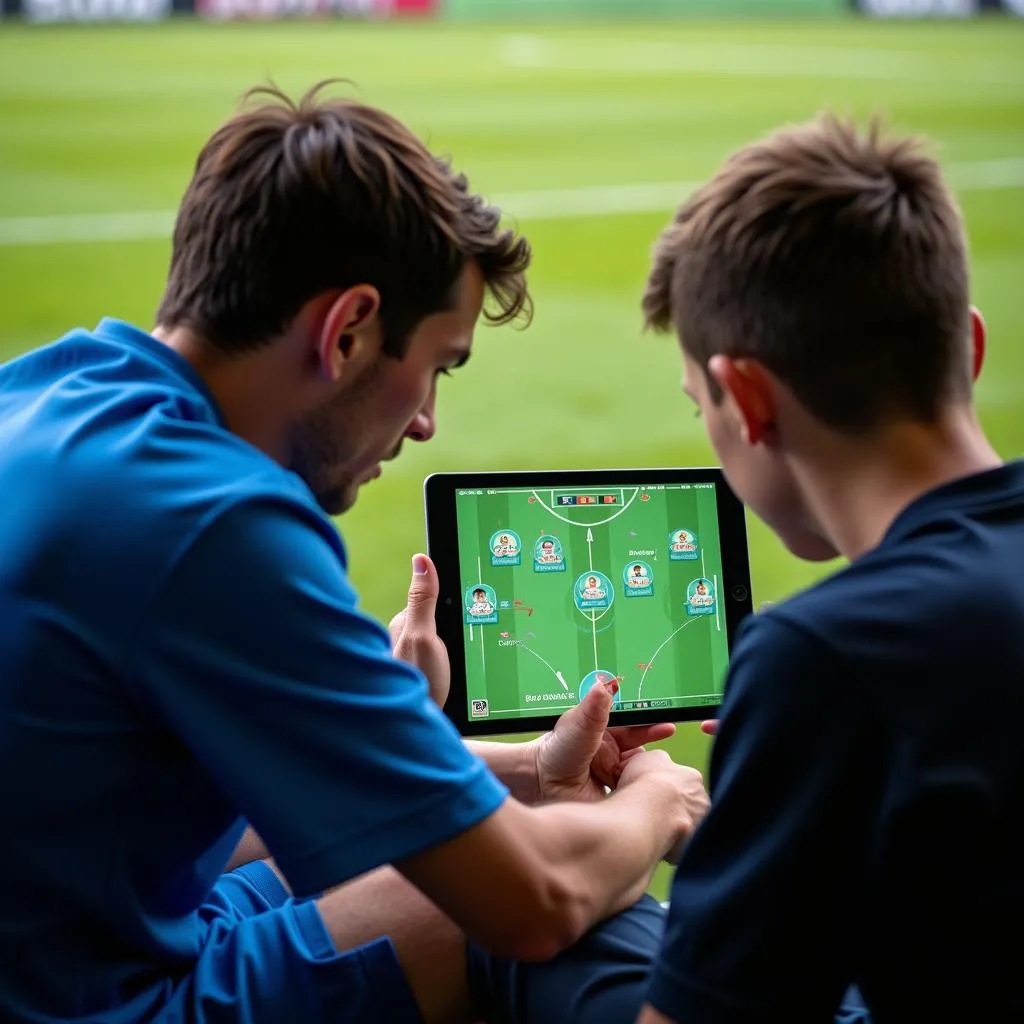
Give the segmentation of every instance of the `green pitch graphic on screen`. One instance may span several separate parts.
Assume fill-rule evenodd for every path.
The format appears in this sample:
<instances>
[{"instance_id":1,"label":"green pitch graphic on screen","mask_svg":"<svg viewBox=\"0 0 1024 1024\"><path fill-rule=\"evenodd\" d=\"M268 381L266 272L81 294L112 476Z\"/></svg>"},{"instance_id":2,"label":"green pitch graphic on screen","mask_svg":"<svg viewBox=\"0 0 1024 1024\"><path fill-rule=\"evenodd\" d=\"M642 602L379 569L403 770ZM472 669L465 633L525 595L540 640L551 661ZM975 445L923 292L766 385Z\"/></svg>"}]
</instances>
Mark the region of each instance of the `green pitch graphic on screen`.
<instances>
[{"instance_id":1,"label":"green pitch graphic on screen","mask_svg":"<svg viewBox=\"0 0 1024 1024\"><path fill-rule=\"evenodd\" d=\"M467 718L509 721L560 712L582 700L593 685L618 680L613 711L699 707L719 703L730 648L718 595L723 568L714 483L697 483L579 489L506 488L462 490L455 497L459 565L462 577Z\"/></svg>"}]
</instances>

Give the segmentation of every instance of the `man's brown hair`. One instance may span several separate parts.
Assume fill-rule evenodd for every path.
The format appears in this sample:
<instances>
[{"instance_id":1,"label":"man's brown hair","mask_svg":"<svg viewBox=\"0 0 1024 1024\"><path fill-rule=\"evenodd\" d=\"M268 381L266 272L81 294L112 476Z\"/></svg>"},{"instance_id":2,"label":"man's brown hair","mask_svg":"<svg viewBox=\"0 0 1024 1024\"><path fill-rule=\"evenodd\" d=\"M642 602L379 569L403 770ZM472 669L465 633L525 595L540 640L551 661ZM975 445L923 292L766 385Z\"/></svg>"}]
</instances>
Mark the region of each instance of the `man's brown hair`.
<instances>
[{"instance_id":1,"label":"man's brown hair","mask_svg":"<svg viewBox=\"0 0 1024 1024\"><path fill-rule=\"evenodd\" d=\"M713 354L755 358L779 377L818 419L839 431L857 434L901 418L932 422L946 401L968 398L972 386L967 345L970 320L966 244L960 213L936 162L916 138L885 139L877 119L863 132L829 113L807 124L781 130L736 152L680 209L657 243L643 302L646 324L660 331L675 327L684 349L704 370ZM719 402L722 392L709 377L712 398Z\"/></svg>"},{"instance_id":2,"label":"man's brown hair","mask_svg":"<svg viewBox=\"0 0 1024 1024\"><path fill-rule=\"evenodd\" d=\"M461 270L472 260L480 267L494 305L484 314L493 323L509 322L531 307L524 275L532 255L525 239L499 226L500 211L469 191L467 182L394 117L349 98L323 98L320 93L331 82L320 82L295 103L274 86L251 89L245 98L265 97L263 104L235 115L213 134L201 151L176 221L168 284L156 317L162 327L187 326L224 352L233 353L265 344L284 330L307 301L323 291L372 284L380 293L384 352L401 358L411 333L424 317L451 308Z\"/></svg>"}]
</instances>

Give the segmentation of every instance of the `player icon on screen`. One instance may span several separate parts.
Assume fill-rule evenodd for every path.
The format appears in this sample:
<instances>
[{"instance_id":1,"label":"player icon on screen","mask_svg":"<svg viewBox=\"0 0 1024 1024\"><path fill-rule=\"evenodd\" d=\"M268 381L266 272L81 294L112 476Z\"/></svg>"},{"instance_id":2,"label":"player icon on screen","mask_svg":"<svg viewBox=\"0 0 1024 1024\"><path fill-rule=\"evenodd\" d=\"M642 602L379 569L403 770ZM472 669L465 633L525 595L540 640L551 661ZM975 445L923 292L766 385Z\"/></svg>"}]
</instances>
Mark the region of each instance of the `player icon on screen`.
<instances>
[{"instance_id":1,"label":"player icon on screen","mask_svg":"<svg viewBox=\"0 0 1024 1024\"><path fill-rule=\"evenodd\" d=\"M653 571L650 565L644 561L634 561L627 564L623 573L624 591L625 597L646 597L653 596Z\"/></svg>"},{"instance_id":2,"label":"player icon on screen","mask_svg":"<svg viewBox=\"0 0 1024 1024\"><path fill-rule=\"evenodd\" d=\"M715 614L716 597L714 583L706 578L699 578L691 582L687 591L687 614L692 615L711 615Z\"/></svg>"},{"instance_id":3,"label":"player icon on screen","mask_svg":"<svg viewBox=\"0 0 1024 1024\"><path fill-rule=\"evenodd\" d=\"M619 678L615 673L602 669L597 669L587 674L581 682L579 689L579 700L582 702L591 689L597 685L605 685ZM617 689L613 697L613 709L622 703L621 690Z\"/></svg>"},{"instance_id":4,"label":"player icon on screen","mask_svg":"<svg viewBox=\"0 0 1024 1024\"><path fill-rule=\"evenodd\" d=\"M467 624L474 625L493 624L498 622L497 606L498 602L493 588L481 583L467 589L465 593L465 620Z\"/></svg>"},{"instance_id":5,"label":"player icon on screen","mask_svg":"<svg viewBox=\"0 0 1024 1024\"><path fill-rule=\"evenodd\" d=\"M692 531L685 529L678 529L669 534L669 555L671 560L696 560L699 556L699 545L697 537Z\"/></svg>"},{"instance_id":6,"label":"player icon on screen","mask_svg":"<svg viewBox=\"0 0 1024 1024\"><path fill-rule=\"evenodd\" d=\"M510 530L500 530L492 534L489 543L492 566L517 566L521 564L522 543L518 534Z\"/></svg>"},{"instance_id":7,"label":"player icon on screen","mask_svg":"<svg viewBox=\"0 0 1024 1024\"><path fill-rule=\"evenodd\" d=\"M608 608L612 603L614 596L610 579L598 570L582 574L577 580L574 589L574 595L577 607L580 611L591 610L600 610Z\"/></svg>"},{"instance_id":8,"label":"player icon on screen","mask_svg":"<svg viewBox=\"0 0 1024 1024\"><path fill-rule=\"evenodd\" d=\"M536 572L564 572L566 568L562 546L558 538L550 534L544 534L538 538L534 548L534 568Z\"/></svg>"}]
</instances>

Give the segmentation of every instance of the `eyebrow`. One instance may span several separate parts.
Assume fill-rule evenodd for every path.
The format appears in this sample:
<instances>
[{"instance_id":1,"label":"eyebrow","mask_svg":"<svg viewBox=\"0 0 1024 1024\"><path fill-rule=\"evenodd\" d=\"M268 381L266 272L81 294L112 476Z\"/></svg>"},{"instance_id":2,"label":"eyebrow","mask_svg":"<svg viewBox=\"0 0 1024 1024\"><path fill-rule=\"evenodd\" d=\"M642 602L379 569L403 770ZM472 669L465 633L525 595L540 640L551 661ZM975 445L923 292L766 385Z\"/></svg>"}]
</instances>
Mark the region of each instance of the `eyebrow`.
<instances>
[{"instance_id":1,"label":"eyebrow","mask_svg":"<svg viewBox=\"0 0 1024 1024\"><path fill-rule=\"evenodd\" d=\"M468 349L460 349L452 354L457 357L450 367L452 369L457 369L465 366L469 359L472 351Z\"/></svg>"}]
</instances>

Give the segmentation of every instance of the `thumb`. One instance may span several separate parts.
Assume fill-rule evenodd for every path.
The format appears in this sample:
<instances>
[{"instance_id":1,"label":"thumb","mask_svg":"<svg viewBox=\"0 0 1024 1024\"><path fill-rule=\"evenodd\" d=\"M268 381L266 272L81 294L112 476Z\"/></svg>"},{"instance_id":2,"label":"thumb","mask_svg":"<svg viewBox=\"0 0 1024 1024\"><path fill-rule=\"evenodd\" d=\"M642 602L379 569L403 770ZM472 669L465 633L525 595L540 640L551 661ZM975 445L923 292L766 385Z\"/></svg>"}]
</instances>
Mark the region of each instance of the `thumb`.
<instances>
[{"instance_id":1,"label":"thumb","mask_svg":"<svg viewBox=\"0 0 1024 1024\"><path fill-rule=\"evenodd\" d=\"M402 629L415 634L432 633L436 630L435 613L439 589L439 583L435 567L429 557L424 554L415 554L413 558L413 575L408 594L408 602Z\"/></svg>"},{"instance_id":2,"label":"thumb","mask_svg":"<svg viewBox=\"0 0 1024 1024\"><path fill-rule=\"evenodd\" d=\"M613 700L613 695L618 686L616 682L612 684L600 684L592 687L583 701L564 715L561 723L561 731L568 734L575 748L589 761L600 747L608 722ZM613 685L615 690L609 689Z\"/></svg>"}]
</instances>

